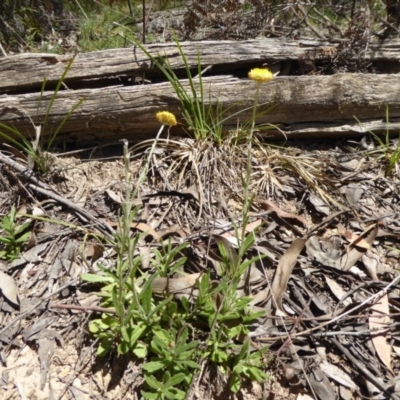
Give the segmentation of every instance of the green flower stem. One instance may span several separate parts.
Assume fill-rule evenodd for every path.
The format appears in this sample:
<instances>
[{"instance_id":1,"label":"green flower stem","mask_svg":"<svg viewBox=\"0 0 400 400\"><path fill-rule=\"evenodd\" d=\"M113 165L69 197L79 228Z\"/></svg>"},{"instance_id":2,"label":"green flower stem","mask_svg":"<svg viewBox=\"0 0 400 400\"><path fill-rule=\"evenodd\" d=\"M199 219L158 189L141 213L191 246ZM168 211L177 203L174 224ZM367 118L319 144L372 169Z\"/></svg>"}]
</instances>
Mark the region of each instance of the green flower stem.
<instances>
[{"instance_id":1,"label":"green flower stem","mask_svg":"<svg viewBox=\"0 0 400 400\"><path fill-rule=\"evenodd\" d=\"M123 272L123 266L124 262L123 255L127 253L128 259L128 265L133 266L134 264L134 242L130 239L130 235L133 201L137 196L141 185L145 179L147 174L152 155L157 144L159 138L164 129L165 125L162 125L159 130L150 150L145 166L142 170L134 189L132 192L132 175L130 171L130 155L126 141L124 141L124 155L125 177L125 200L123 206L123 211L122 224L121 228L122 232L120 251L119 255L120 259L117 265L117 274L119 278L119 288L118 297L120 308L116 307L121 326L124 326L125 309L122 305L124 304L124 294L122 289L124 285L125 278ZM135 298L137 305L138 303L137 293L133 285L133 295Z\"/></svg>"},{"instance_id":2,"label":"green flower stem","mask_svg":"<svg viewBox=\"0 0 400 400\"><path fill-rule=\"evenodd\" d=\"M256 82L256 91L254 101L253 113L252 118L252 124L250 134L250 138L252 138L253 133L255 125L255 121L256 117L258 104L259 100L259 94L261 83L262 82Z\"/></svg>"},{"instance_id":3,"label":"green flower stem","mask_svg":"<svg viewBox=\"0 0 400 400\"><path fill-rule=\"evenodd\" d=\"M247 215L250 207L249 200L249 188L252 169L252 143L255 124L259 99L259 94L261 82L256 82L256 91L255 93L251 127L250 132L248 139L248 155L247 159L246 180L244 198L244 207L243 212L245 217ZM246 224L243 224L242 233L242 237L244 237L246 226Z\"/></svg>"},{"instance_id":4,"label":"green flower stem","mask_svg":"<svg viewBox=\"0 0 400 400\"><path fill-rule=\"evenodd\" d=\"M132 199L136 199L140 185L142 184L148 172L148 168L151 160L151 157L157 144L159 138L165 126L166 125L162 125L159 130L150 150L150 151L145 167L143 168L138 180L137 184L132 196Z\"/></svg>"}]
</instances>

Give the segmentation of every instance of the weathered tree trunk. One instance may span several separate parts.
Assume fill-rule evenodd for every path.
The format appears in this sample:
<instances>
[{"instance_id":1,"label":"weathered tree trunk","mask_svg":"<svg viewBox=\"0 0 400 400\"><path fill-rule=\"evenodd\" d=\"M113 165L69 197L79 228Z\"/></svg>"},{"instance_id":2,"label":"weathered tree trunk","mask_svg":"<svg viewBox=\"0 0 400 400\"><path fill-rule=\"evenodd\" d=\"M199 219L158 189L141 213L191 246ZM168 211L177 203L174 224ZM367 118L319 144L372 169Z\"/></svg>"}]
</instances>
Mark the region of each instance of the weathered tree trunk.
<instances>
[{"instance_id":1,"label":"weathered tree trunk","mask_svg":"<svg viewBox=\"0 0 400 400\"><path fill-rule=\"evenodd\" d=\"M65 82L68 89L59 92L48 119L49 124L43 132L48 135L80 99L85 99L63 127L60 139L79 146L92 145L123 138L133 141L154 137L159 126L154 116L159 110L167 110L179 114L180 104L171 86L140 50L130 48L89 53L77 56ZM274 106L269 112L259 118L258 124L272 124L277 126L267 134L277 137L308 137L360 135L372 127L378 132L386 129L385 119L386 107L389 107L392 125L388 129L397 129L400 118L400 74L336 74L327 76L287 76L279 77L261 87L260 102L264 110ZM256 85L246 77L249 68L260 66L265 62L295 62L306 51L318 47L314 41L305 48L294 42L284 43L279 40L264 39L242 42L217 42L181 43L190 66L196 67L198 51L201 55L202 64L214 66L203 79L206 105L220 103L223 109L229 109L224 118L241 110L246 110L225 122L226 129L235 129L238 121L245 122L250 119ZM14 126L28 136L34 132L30 117L36 125L43 121L52 92L45 92L39 108L40 87L45 76L53 87L62 74L69 56L30 54L0 59L0 122ZM368 57L376 63L386 59L393 61L392 67L399 64L400 52L399 43L391 42L384 46L370 46ZM163 54L179 76L184 76L182 61L174 44L147 46L153 54ZM151 84L135 84L135 76L151 80ZM218 75L223 70L227 74L232 71L234 75ZM170 133L182 133L182 129L178 128ZM132 80L132 86L127 85L129 76ZM355 117L362 121L361 128Z\"/></svg>"}]
</instances>

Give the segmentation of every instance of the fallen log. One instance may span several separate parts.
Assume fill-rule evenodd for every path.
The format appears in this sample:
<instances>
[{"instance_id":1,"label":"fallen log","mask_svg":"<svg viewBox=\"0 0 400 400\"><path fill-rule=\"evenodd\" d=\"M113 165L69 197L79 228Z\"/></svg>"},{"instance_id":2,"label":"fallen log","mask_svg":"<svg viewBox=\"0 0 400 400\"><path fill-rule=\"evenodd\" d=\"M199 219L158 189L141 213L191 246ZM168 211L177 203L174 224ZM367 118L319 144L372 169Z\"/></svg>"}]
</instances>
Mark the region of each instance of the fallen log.
<instances>
[{"instance_id":1,"label":"fallen log","mask_svg":"<svg viewBox=\"0 0 400 400\"><path fill-rule=\"evenodd\" d=\"M389 107L391 119L400 119L400 78L395 75L352 74L338 74L330 76L279 77L261 87L260 100L261 108L269 111L258 118L257 123L278 125L287 136L296 137L296 133L312 137L320 137L325 133L330 136L337 134L341 136L361 134L355 117L362 121L381 120L380 130L386 128L385 121L386 106ZM119 86L94 89L66 90L59 92L48 119L49 125L43 134L49 134L80 99L84 98L83 103L71 116L63 128L59 140L79 146L93 145L123 138L133 141L154 137L159 127L154 115L161 110L168 110L179 115L180 103L169 82L151 85ZM228 116L245 110L224 122L226 129L234 129L238 122L243 123L250 120L254 99L255 83L248 79L241 79L230 76L204 78L203 83L205 90L205 105L215 104L218 100L224 110L228 109ZM0 96L0 122L14 126L27 136L33 133L30 117L36 125L44 120L46 112L52 93L44 93L39 107L39 93L33 94L7 95ZM278 137L282 137L281 131L267 132ZM170 133L182 134L182 129L178 127ZM392 129L399 128L396 123ZM322 126L331 127L323 130ZM185 84L189 88L187 80Z\"/></svg>"},{"instance_id":2,"label":"fallen log","mask_svg":"<svg viewBox=\"0 0 400 400\"><path fill-rule=\"evenodd\" d=\"M317 58L319 62L330 59L342 41L330 42L314 40L290 40L262 38L245 41L222 41L182 42L180 45L190 68L196 69L199 55L203 66L212 66L211 74L229 74L233 70L247 70L254 67L259 67L264 63L274 63L281 62L283 69L307 55ZM164 78L151 61L138 46L128 48L108 50L77 54L65 82L70 89L102 87L118 84L134 84L144 78L156 81ZM72 55L40 54L29 53L0 58L0 93L18 93L40 91L43 80L47 79L47 87L52 88L61 77ZM386 42L369 44L365 50L364 58L371 61L379 72L400 73L400 40L392 40ZM179 77L184 77L184 65L175 43L145 45L147 49L154 57L160 56L166 58ZM289 69L286 74L290 74Z\"/></svg>"},{"instance_id":3,"label":"fallen log","mask_svg":"<svg viewBox=\"0 0 400 400\"><path fill-rule=\"evenodd\" d=\"M159 127L154 115L161 110L168 110L180 116L180 103L170 84L138 47L124 49L108 50L77 55L53 106L42 135L49 135L80 100L85 99L62 128L58 141L77 146L90 146L124 138L134 142L154 137ZM258 118L257 123L267 125L269 137L315 137L358 136L365 134L371 125L376 133L398 129L397 121L400 117L400 74L335 74L327 75L280 76L262 87L260 97L261 109L267 112ZM227 110L223 117L226 130L235 129L238 123L244 123L251 118L255 86L247 77L249 69L267 63L281 63L283 75L290 74L291 63L299 63L304 54L319 50L317 61L333 56L330 49L338 47L341 42L331 43L316 41L293 41L265 38L240 42L223 41L181 43L188 65L196 72L199 53L203 67L212 66L203 79L206 106L220 104L223 110ZM71 57L67 55L35 54L23 54L0 59L0 122L13 126L26 136L32 136L35 125L42 123L55 86ZM369 45L364 57L392 72L400 72L400 40ZM189 90L183 63L175 43L147 45L151 54L165 57L177 75ZM171 134L185 134L182 119L181 126L172 129ZM40 96L40 90L44 77L47 81L46 91ZM391 123L385 123L386 106L390 110ZM355 117L362 122L361 127Z\"/></svg>"}]
</instances>

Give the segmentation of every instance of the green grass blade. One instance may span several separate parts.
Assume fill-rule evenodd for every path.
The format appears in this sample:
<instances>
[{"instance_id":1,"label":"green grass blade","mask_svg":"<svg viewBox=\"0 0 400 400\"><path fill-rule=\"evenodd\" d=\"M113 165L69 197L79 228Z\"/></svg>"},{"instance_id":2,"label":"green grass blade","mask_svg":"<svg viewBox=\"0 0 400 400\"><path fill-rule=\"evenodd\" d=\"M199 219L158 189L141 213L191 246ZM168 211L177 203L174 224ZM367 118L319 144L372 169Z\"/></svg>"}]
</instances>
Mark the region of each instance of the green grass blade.
<instances>
[{"instance_id":1,"label":"green grass blade","mask_svg":"<svg viewBox=\"0 0 400 400\"><path fill-rule=\"evenodd\" d=\"M59 125L58 125L56 130L55 131L51 136L47 146L48 151L50 149L55 139L62 128L67 121L76 109L82 104L85 99L86 98L83 98L79 100L79 101L68 113L63 119Z\"/></svg>"},{"instance_id":2,"label":"green grass blade","mask_svg":"<svg viewBox=\"0 0 400 400\"><path fill-rule=\"evenodd\" d=\"M63 83L67 74L69 71L75 59L75 55L68 63L61 77L58 82L54 91L51 97L50 102L48 106L43 124L44 128L47 124L47 123L51 110L56 99L61 86ZM42 89L44 89L44 87L42 84Z\"/></svg>"}]
</instances>

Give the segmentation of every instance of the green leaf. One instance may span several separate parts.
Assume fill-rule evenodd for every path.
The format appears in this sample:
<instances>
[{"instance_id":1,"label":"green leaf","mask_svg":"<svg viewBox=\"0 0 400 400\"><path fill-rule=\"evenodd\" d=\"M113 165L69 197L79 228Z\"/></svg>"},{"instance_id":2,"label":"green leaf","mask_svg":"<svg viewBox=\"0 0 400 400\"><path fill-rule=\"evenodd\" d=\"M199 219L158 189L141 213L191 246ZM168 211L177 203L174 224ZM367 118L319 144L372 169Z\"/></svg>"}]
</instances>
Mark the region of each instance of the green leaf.
<instances>
[{"instance_id":1,"label":"green leaf","mask_svg":"<svg viewBox=\"0 0 400 400\"><path fill-rule=\"evenodd\" d=\"M149 387L150 387L153 389L158 390L163 388L163 385L151 375L149 375L145 374L145 380Z\"/></svg>"},{"instance_id":2,"label":"green leaf","mask_svg":"<svg viewBox=\"0 0 400 400\"><path fill-rule=\"evenodd\" d=\"M217 363L222 363L227 361L228 359L228 355L224 352L216 348L211 354L211 360Z\"/></svg>"},{"instance_id":3,"label":"green leaf","mask_svg":"<svg viewBox=\"0 0 400 400\"><path fill-rule=\"evenodd\" d=\"M180 361L180 365L181 364L188 366L190 368L196 369L200 369L202 367L197 363L196 362L189 360L185 360L187 361Z\"/></svg>"},{"instance_id":4,"label":"green leaf","mask_svg":"<svg viewBox=\"0 0 400 400\"><path fill-rule=\"evenodd\" d=\"M167 343L173 341L175 341L174 340L170 333L164 329L157 329L159 330L154 330L153 333L156 337L157 338L159 338L163 343Z\"/></svg>"},{"instance_id":5,"label":"green leaf","mask_svg":"<svg viewBox=\"0 0 400 400\"><path fill-rule=\"evenodd\" d=\"M124 354L128 353L129 349L129 344L125 341L118 344L117 350L119 354Z\"/></svg>"},{"instance_id":6,"label":"green leaf","mask_svg":"<svg viewBox=\"0 0 400 400\"><path fill-rule=\"evenodd\" d=\"M170 378L165 384L165 387L169 387L178 385L179 384L186 379L186 375L182 373L178 373Z\"/></svg>"},{"instance_id":7,"label":"green leaf","mask_svg":"<svg viewBox=\"0 0 400 400\"><path fill-rule=\"evenodd\" d=\"M181 299L181 303L186 313L189 313L190 307L189 302L186 296L183 296Z\"/></svg>"},{"instance_id":8,"label":"green leaf","mask_svg":"<svg viewBox=\"0 0 400 400\"><path fill-rule=\"evenodd\" d=\"M111 349L112 343L110 339L108 338L101 341L99 346L97 350L97 355L100 357L102 357L108 354Z\"/></svg>"},{"instance_id":9,"label":"green leaf","mask_svg":"<svg viewBox=\"0 0 400 400\"><path fill-rule=\"evenodd\" d=\"M242 363L238 362L240 363L236 364L233 370L235 373L240 374L244 371L244 367Z\"/></svg>"},{"instance_id":10,"label":"green leaf","mask_svg":"<svg viewBox=\"0 0 400 400\"><path fill-rule=\"evenodd\" d=\"M136 347L133 349L133 353L137 356L136 357L143 359L147 357L148 353L147 348L148 347L141 343L137 343Z\"/></svg>"},{"instance_id":11,"label":"green leaf","mask_svg":"<svg viewBox=\"0 0 400 400\"><path fill-rule=\"evenodd\" d=\"M164 383L168 381L171 377L171 375L170 371L166 370L163 375L162 379L162 383L163 381Z\"/></svg>"},{"instance_id":12,"label":"green leaf","mask_svg":"<svg viewBox=\"0 0 400 400\"><path fill-rule=\"evenodd\" d=\"M121 333L124 340L128 343L130 342L130 338L128 334L128 332L126 328L127 327L121 326Z\"/></svg>"},{"instance_id":13,"label":"green leaf","mask_svg":"<svg viewBox=\"0 0 400 400\"><path fill-rule=\"evenodd\" d=\"M81 275L81 279L85 281L93 283L104 282L112 282L112 278L111 280L110 277L94 274L93 274L86 273Z\"/></svg>"},{"instance_id":14,"label":"green leaf","mask_svg":"<svg viewBox=\"0 0 400 400\"><path fill-rule=\"evenodd\" d=\"M26 221L22 224L17 227L15 231L16 231L16 234L18 234L22 232L26 229L32 224L32 220L27 219L29 220Z\"/></svg>"},{"instance_id":15,"label":"green leaf","mask_svg":"<svg viewBox=\"0 0 400 400\"><path fill-rule=\"evenodd\" d=\"M97 322L97 320L93 321L92 320L89 324L89 331L94 334L98 333L100 330L99 326Z\"/></svg>"},{"instance_id":16,"label":"green leaf","mask_svg":"<svg viewBox=\"0 0 400 400\"><path fill-rule=\"evenodd\" d=\"M184 345L176 346L176 353L183 353L195 348L199 345L199 343L198 341L194 341Z\"/></svg>"},{"instance_id":17,"label":"green leaf","mask_svg":"<svg viewBox=\"0 0 400 400\"><path fill-rule=\"evenodd\" d=\"M171 388L165 393L165 397L170 400L184 400L186 397L186 393L176 388Z\"/></svg>"},{"instance_id":18,"label":"green leaf","mask_svg":"<svg viewBox=\"0 0 400 400\"><path fill-rule=\"evenodd\" d=\"M168 346L169 343L173 343L172 338L170 342L163 340L155 336L154 336L151 342L151 347L154 352L161 355L165 355L171 353L171 351Z\"/></svg>"},{"instance_id":19,"label":"green leaf","mask_svg":"<svg viewBox=\"0 0 400 400\"><path fill-rule=\"evenodd\" d=\"M159 361L151 361L143 365L143 369L148 372L151 373L152 373L161 369L165 367L165 365L163 362Z\"/></svg>"},{"instance_id":20,"label":"green leaf","mask_svg":"<svg viewBox=\"0 0 400 400\"><path fill-rule=\"evenodd\" d=\"M142 395L144 399L149 400L158 400L160 399L159 394L155 393L145 392L146 391L141 391L141 395Z\"/></svg>"},{"instance_id":21,"label":"green leaf","mask_svg":"<svg viewBox=\"0 0 400 400\"><path fill-rule=\"evenodd\" d=\"M12 243L13 242L9 239L11 238L5 237L0 237L0 243L2 243L6 245L8 245Z\"/></svg>"},{"instance_id":22,"label":"green leaf","mask_svg":"<svg viewBox=\"0 0 400 400\"><path fill-rule=\"evenodd\" d=\"M238 325L238 326L230 328L227 333L228 337L231 339L238 337L238 335L242 332L243 328L243 326L242 325Z\"/></svg>"},{"instance_id":23,"label":"green leaf","mask_svg":"<svg viewBox=\"0 0 400 400\"><path fill-rule=\"evenodd\" d=\"M145 285L140 295L142 307L146 315L150 315L152 308L152 289L150 284L146 285Z\"/></svg>"},{"instance_id":24,"label":"green leaf","mask_svg":"<svg viewBox=\"0 0 400 400\"><path fill-rule=\"evenodd\" d=\"M172 295L166 299L161 302L155 306L151 312L150 311L149 317L151 317L156 314L158 314L170 301L171 303L172 297L173 299Z\"/></svg>"},{"instance_id":25,"label":"green leaf","mask_svg":"<svg viewBox=\"0 0 400 400\"><path fill-rule=\"evenodd\" d=\"M25 234L19 237L15 240L15 244L19 244L18 245L25 243L29 238L31 234L30 232L26 232Z\"/></svg>"},{"instance_id":26,"label":"green leaf","mask_svg":"<svg viewBox=\"0 0 400 400\"><path fill-rule=\"evenodd\" d=\"M21 150L25 152L29 155L36 161L37 157L36 153L33 149L32 144L16 129L10 127L0 122L0 128L4 129L10 133L9 135L0 131L0 136L6 141L11 143Z\"/></svg>"},{"instance_id":27,"label":"green leaf","mask_svg":"<svg viewBox=\"0 0 400 400\"><path fill-rule=\"evenodd\" d=\"M251 232L242 243L241 246L241 250L243 255L246 254L249 249L253 246L255 239L255 237L254 232Z\"/></svg>"},{"instance_id":28,"label":"green leaf","mask_svg":"<svg viewBox=\"0 0 400 400\"><path fill-rule=\"evenodd\" d=\"M179 347L179 348L187 342L188 334L189 336L189 331L187 327L184 327L181 331L181 332L177 341L177 347ZM184 351L182 347L181 351Z\"/></svg>"},{"instance_id":29,"label":"green leaf","mask_svg":"<svg viewBox=\"0 0 400 400\"><path fill-rule=\"evenodd\" d=\"M265 255L259 255L261 256L256 256L251 258L251 259L243 261L240 266L238 273L240 275L246 270L248 266L266 257Z\"/></svg>"},{"instance_id":30,"label":"green leaf","mask_svg":"<svg viewBox=\"0 0 400 400\"><path fill-rule=\"evenodd\" d=\"M167 304L166 303L167 320L167 321L171 321L168 319L171 317L176 317L176 315L175 315L178 311L178 306L176 302L171 302Z\"/></svg>"},{"instance_id":31,"label":"green leaf","mask_svg":"<svg viewBox=\"0 0 400 400\"><path fill-rule=\"evenodd\" d=\"M134 329L131 335L130 340L130 345L132 348L137 341L142 335L145 331L146 330L146 326L143 322L139 322L137 326Z\"/></svg>"},{"instance_id":32,"label":"green leaf","mask_svg":"<svg viewBox=\"0 0 400 400\"><path fill-rule=\"evenodd\" d=\"M261 383L268 379L268 375L258 368L256 367L248 367L248 370L246 375L251 379Z\"/></svg>"},{"instance_id":33,"label":"green leaf","mask_svg":"<svg viewBox=\"0 0 400 400\"><path fill-rule=\"evenodd\" d=\"M234 393L236 393L240 390L241 384L241 380L239 375L235 373L232 373L232 374L229 381L229 386L230 390Z\"/></svg>"},{"instance_id":34,"label":"green leaf","mask_svg":"<svg viewBox=\"0 0 400 400\"><path fill-rule=\"evenodd\" d=\"M240 314L236 311L232 311L231 313L223 315L221 314L218 315L218 320L219 322L223 322L232 320L239 319L240 318Z\"/></svg>"},{"instance_id":35,"label":"green leaf","mask_svg":"<svg viewBox=\"0 0 400 400\"><path fill-rule=\"evenodd\" d=\"M111 319L103 318L105 319L98 319L94 320L89 323L89 330L90 332L95 334L101 331L103 331L108 330L111 326L115 324L115 321Z\"/></svg>"},{"instance_id":36,"label":"green leaf","mask_svg":"<svg viewBox=\"0 0 400 400\"><path fill-rule=\"evenodd\" d=\"M239 352L238 358L239 360L246 359L249 353L250 346L248 337L243 343L240 353Z\"/></svg>"}]
</instances>

